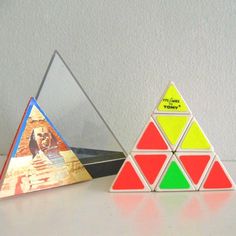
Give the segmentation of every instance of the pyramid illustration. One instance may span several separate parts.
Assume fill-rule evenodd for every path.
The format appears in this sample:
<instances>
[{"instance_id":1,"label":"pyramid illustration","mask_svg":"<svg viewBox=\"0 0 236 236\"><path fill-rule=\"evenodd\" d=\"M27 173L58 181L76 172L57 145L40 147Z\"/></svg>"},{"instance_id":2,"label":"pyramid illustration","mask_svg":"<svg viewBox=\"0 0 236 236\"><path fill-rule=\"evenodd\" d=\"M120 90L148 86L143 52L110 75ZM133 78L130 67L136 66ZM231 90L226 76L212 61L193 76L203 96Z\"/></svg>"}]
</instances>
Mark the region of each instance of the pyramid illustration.
<instances>
[{"instance_id":1,"label":"pyramid illustration","mask_svg":"<svg viewBox=\"0 0 236 236\"><path fill-rule=\"evenodd\" d=\"M110 189L111 192L134 192L139 191L143 192L158 191L192 191L215 190L231 190L236 188L232 179L216 154L213 147L204 133L197 121L193 116L187 104L172 81L168 86L164 94L152 113L144 129L138 139L131 152L126 159L115 179Z\"/></svg>"},{"instance_id":2,"label":"pyramid illustration","mask_svg":"<svg viewBox=\"0 0 236 236\"><path fill-rule=\"evenodd\" d=\"M53 124L39 106L34 98L31 98L27 106L20 124L17 131L9 152L0 174L0 197L6 197L41 190L62 186L92 179L92 178L75 154L71 150Z\"/></svg>"}]
</instances>

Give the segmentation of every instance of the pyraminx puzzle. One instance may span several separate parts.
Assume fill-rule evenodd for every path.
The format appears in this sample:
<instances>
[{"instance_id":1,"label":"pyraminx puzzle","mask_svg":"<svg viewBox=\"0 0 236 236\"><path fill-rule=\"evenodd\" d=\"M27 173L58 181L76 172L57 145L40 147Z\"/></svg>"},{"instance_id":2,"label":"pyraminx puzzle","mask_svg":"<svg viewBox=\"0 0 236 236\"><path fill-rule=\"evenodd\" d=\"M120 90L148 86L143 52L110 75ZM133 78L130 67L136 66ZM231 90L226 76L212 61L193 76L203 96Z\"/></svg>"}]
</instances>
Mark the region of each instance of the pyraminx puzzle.
<instances>
[{"instance_id":1,"label":"pyraminx puzzle","mask_svg":"<svg viewBox=\"0 0 236 236\"><path fill-rule=\"evenodd\" d=\"M144 192L155 191L191 191L214 190L230 190L235 188L233 181L222 164L219 158L215 153L213 147L204 133L197 121L193 116L189 108L173 82L171 82L160 101L153 112L143 131L139 137L132 151L126 159L115 179L110 190L112 192L132 192L140 191Z\"/></svg>"}]
</instances>

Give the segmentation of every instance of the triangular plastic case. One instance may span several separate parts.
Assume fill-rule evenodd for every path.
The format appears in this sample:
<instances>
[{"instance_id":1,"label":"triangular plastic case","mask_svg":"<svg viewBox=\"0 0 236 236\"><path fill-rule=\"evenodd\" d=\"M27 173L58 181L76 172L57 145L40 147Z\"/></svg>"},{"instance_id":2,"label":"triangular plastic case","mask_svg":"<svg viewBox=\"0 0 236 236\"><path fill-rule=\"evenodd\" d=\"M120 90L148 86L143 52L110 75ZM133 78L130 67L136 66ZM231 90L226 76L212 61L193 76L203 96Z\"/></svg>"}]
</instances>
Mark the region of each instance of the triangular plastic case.
<instances>
[{"instance_id":1,"label":"triangular plastic case","mask_svg":"<svg viewBox=\"0 0 236 236\"><path fill-rule=\"evenodd\" d=\"M124 151L118 140L92 100L85 91L79 80L73 73L62 57L58 52L55 52L52 58L49 66L36 97L38 101L60 130L67 141L69 145L89 171L93 178L116 174L121 166L125 159Z\"/></svg>"}]
</instances>

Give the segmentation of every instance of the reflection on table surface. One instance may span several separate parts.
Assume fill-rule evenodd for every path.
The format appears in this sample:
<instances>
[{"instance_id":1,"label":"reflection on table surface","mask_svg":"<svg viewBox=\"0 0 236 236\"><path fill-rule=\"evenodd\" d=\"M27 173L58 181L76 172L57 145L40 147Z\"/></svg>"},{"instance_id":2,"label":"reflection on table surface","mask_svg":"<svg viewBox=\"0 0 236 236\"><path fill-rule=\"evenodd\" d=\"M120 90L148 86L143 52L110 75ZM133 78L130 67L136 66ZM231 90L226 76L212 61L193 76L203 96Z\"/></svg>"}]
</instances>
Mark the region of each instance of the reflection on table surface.
<instances>
[{"instance_id":1,"label":"reflection on table surface","mask_svg":"<svg viewBox=\"0 0 236 236\"><path fill-rule=\"evenodd\" d=\"M55 189L26 194L16 197L0 200L0 222L1 232L3 236L14 235L22 235L26 236L33 235L59 235L79 235L146 235L144 236L154 235L234 235L236 230L235 218L236 214L236 191L208 192L180 192L136 193L109 193L108 190L115 176L99 178L88 182L67 186ZM36 226L33 222L37 222L37 227ZM14 227L10 227L14 223Z\"/></svg>"},{"instance_id":2,"label":"reflection on table surface","mask_svg":"<svg viewBox=\"0 0 236 236\"><path fill-rule=\"evenodd\" d=\"M140 235L149 235L153 232L160 233L165 235L167 225L165 223L173 221L173 225L178 225L180 226L185 224L194 225L202 221L203 222L209 218L217 216L225 206L229 205L236 193L232 191L220 192L192 192L170 193L146 193L148 194L140 193L122 193L112 194L112 199L121 217L129 219L132 224L134 224L137 231ZM189 227L191 236L191 228Z\"/></svg>"}]
</instances>

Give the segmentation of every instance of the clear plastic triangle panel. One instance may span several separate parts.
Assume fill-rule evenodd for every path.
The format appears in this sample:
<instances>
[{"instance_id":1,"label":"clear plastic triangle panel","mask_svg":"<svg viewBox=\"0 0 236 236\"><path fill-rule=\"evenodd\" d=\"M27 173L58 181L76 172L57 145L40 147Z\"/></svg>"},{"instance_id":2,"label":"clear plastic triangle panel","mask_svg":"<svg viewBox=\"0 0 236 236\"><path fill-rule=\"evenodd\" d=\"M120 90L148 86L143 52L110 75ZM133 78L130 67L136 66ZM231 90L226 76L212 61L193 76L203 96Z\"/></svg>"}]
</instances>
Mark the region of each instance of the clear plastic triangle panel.
<instances>
[{"instance_id":1,"label":"clear plastic triangle panel","mask_svg":"<svg viewBox=\"0 0 236 236\"><path fill-rule=\"evenodd\" d=\"M124 152L118 140L112 132L112 128L109 127L98 110L95 105L96 101L92 101L88 95L87 95L78 78L73 75L73 73L60 55L56 53L52 61L37 98L38 102L44 107L45 112L49 114L54 123L58 127L72 149L80 158L81 161L90 171L93 177L98 177L117 173L124 160Z\"/></svg>"}]
</instances>

